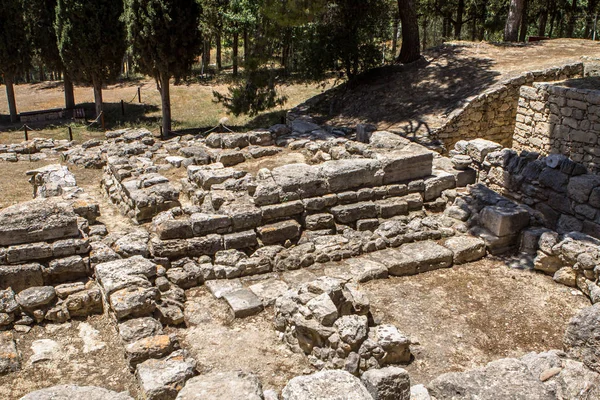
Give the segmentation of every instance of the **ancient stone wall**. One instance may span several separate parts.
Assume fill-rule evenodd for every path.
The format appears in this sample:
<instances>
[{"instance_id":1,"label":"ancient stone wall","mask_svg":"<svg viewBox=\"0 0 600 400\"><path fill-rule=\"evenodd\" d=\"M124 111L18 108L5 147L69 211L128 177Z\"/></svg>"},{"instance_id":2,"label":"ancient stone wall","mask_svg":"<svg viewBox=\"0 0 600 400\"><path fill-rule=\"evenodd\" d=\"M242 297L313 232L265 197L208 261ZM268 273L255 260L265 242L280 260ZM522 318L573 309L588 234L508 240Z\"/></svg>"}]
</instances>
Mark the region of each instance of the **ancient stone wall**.
<instances>
[{"instance_id":1,"label":"ancient stone wall","mask_svg":"<svg viewBox=\"0 0 600 400\"><path fill-rule=\"evenodd\" d=\"M470 155L474 161L474 167L479 170L478 180L493 190L519 202L529 207L541 224L560 233L565 233L573 231L583 232L596 238L600 238L600 176L593 174L589 174L584 166L563 155L555 154L545 157L533 152L524 151L519 153L511 149L503 148L492 142L479 139L469 142L459 141L452 153ZM479 152L477 156L474 152L475 147Z\"/></svg>"},{"instance_id":2,"label":"ancient stone wall","mask_svg":"<svg viewBox=\"0 0 600 400\"><path fill-rule=\"evenodd\" d=\"M556 153L565 155L574 161L579 162L586 166L590 172L597 173L600 169L600 90L572 87L567 82L559 84L537 83L530 87L521 87L513 141L513 147L517 150L524 150L546 154Z\"/></svg>"},{"instance_id":3,"label":"ancient stone wall","mask_svg":"<svg viewBox=\"0 0 600 400\"><path fill-rule=\"evenodd\" d=\"M515 126L520 89L523 86L528 86L536 82L563 80L572 77L577 77L583 75L583 63L576 63L546 69L539 71L533 71L499 83L480 94L469 98L457 109L450 114L446 123L432 134L433 138L441 140L447 149L451 149L457 141L482 138L497 142L506 147L512 147L512 138Z\"/></svg>"}]
</instances>

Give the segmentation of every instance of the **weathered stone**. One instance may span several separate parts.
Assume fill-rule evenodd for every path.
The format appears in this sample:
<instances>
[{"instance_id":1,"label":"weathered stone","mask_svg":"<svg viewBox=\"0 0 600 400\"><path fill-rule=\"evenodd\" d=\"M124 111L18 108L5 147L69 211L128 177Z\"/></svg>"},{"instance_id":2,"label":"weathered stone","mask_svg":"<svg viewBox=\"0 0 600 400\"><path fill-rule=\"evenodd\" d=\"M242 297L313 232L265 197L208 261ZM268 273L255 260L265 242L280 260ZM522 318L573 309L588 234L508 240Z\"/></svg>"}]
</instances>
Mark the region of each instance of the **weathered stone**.
<instances>
[{"instance_id":1,"label":"weathered stone","mask_svg":"<svg viewBox=\"0 0 600 400\"><path fill-rule=\"evenodd\" d=\"M79 255L69 257L60 259L54 259L49 263L47 268L43 267L42 270L47 282L65 282L80 278L87 277L89 273L88 271L88 267L84 261Z\"/></svg>"},{"instance_id":2,"label":"weathered stone","mask_svg":"<svg viewBox=\"0 0 600 400\"><path fill-rule=\"evenodd\" d=\"M0 376L13 372L15 372L19 370L21 366L20 356L18 352L11 332L0 332Z\"/></svg>"},{"instance_id":3,"label":"weathered stone","mask_svg":"<svg viewBox=\"0 0 600 400\"><path fill-rule=\"evenodd\" d=\"M474 161L478 163L482 163L488 154L494 151L500 150L503 147L497 143L488 140L482 139L475 139L468 142L466 146L467 155L469 155Z\"/></svg>"},{"instance_id":4,"label":"weathered stone","mask_svg":"<svg viewBox=\"0 0 600 400\"><path fill-rule=\"evenodd\" d=\"M451 266L453 255L452 251L431 241L425 241L405 244L396 249L389 249L369 255L371 258L387 266L389 274L395 276L411 275Z\"/></svg>"},{"instance_id":5,"label":"weathered stone","mask_svg":"<svg viewBox=\"0 0 600 400\"><path fill-rule=\"evenodd\" d=\"M590 307L585 308L572 318L569 323L566 330L563 342L566 350L571 356L583 362L589 368L600 373L600 337L597 333L600 325L600 302Z\"/></svg>"},{"instance_id":6,"label":"weathered stone","mask_svg":"<svg viewBox=\"0 0 600 400\"><path fill-rule=\"evenodd\" d=\"M175 259L183 257L199 257L205 255L213 255L218 251L223 249L223 236L212 234L202 237L198 237L187 239L161 240L155 239L150 241L151 251L154 257L165 257L171 259Z\"/></svg>"},{"instance_id":7,"label":"weathered stone","mask_svg":"<svg viewBox=\"0 0 600 400\"><path fill-rule=\"evenodd\" d=\"M91 247L88 238L84 239L71 239L59 240L52 243L52 253L53 257L66 257L74 255L79 255L86 254L90 251Z\"/></svg>"},{"instance_id":8,"label":"weathered stone","mask_svg":"<svg viewBox=\"0 0 600 400\"><path fill-rule=\"evenodd\" d=\"M118 328L119 334L124 341L130 343L144 338L163 334L162 325L156 319L149 317L144 317L140 318L135 318L119 323Z\"/></svg>"},{"instance_id":9,"label":"weathered stone","mask_svg":"<svg viewBox=\"0 0 600 400\"><path fill-rule=\"evenodd\" d=\"M227 215L194 213L190 217L190 221L192 225L193 236L203 236L212 233L226 233L231 226L231 218Z\"/></svg>"},{"instance_id":10,"label":"weathered stone","mask_svg":"<svg viewBox=\"0 0 600 400\"><path fill-rule=\"evenodd\" d=\"M522 229L529 225L529 213L524 209L517 207L512 208L495 206L487 206L482 210L480 218L484 227L488 229L493 234L500 237L518 234Z\"/></svg>"},{"instance_id":11,"label":"weathered stone","mask_svg":"<svg viewBox=\"0 0 600 400\"><path fill-rule=\"evenodd\" d=\"M211 280L204 283L214 297L218 299L222 298L225 293L237 290L243 287L239 279L229 279L225 280Z\"/></svg>"},{"instance_id":12,"label":"weathered stone","mask_svg":"<svg viewBox=\"0 0 600 400\"><path fill-rule=\"evenodd\" d=\"M147 360L136 366L136 376L141 388L144 399L151 400L171 400L175 399L178 393L183 387L188 379L195 375L195 360L188 356L183 350L179 350L160 360L152 359Z\"/></svg>"},{"instance_id":13,"label":"weathered stone","mask_svg":"<svg viewBox=\"0 0 600 400\"><path fill-rule=\"evenodd\" d=\"M177 396L176 400L202 400L206 399L217 400L263 400L263 392L261 383L255 375L239 371L235 372L211 372L189 379Z\"/></svg>"},{"instance_id":14,"label":"weathered stone","mask_svg":"<svg viewBox=\"0 0 600 400\"><path fill-rule=\"evenodd\" d=\"M360 202L358 203L336 206L331 208L331 212L339 223L346 224L354 222L357 220L377 217L377 208L374 202Z\"/></svg>"},{"instance_id":15,"label":"weathered stone","mask_svg":"<svg viewBox=\"0 0 600 400\"><path fill-rule=\"evenodd\" d=\"M119 238L115 243L113 247L117 253L124 257L130 257L138 255L145 257L149 256L148 244L149 238L149 233L144 229L138 229Z\"/></svg>"},{"instance_id":16,"label":"weathered stone","mask_svg":"<svg viewBox=\"0 0 600 400\"><path fill-rule=\"evenodd\" d=\"M34 200L5 208L0 211L0 246L6 246L27 243L53 240L79 236L79 231L77 221L77 217L73 211L66 203L62 203L54 200Z\"/></svg>"},{"instance_id":17,"label":"weathered stone","mask_svg":"<svg viewBox=\"0 0 600 400\"><path fill-rule=\"evenodd\" d=\"M576 280L577 282L577 273L573 268L569 267L563 267L556 271L553 277L554 281L571 287L576 287L577 285Z\"/></svg>"},{"instance_id":18,"label":"weathered stone","mask_svg":"<svg viewBox=\"0 0 600 400\"><path fill-rule=\"evenodd\" d=\"M594 188L600 186L600 177L596 175L587 174L583 175L577 176L571 178L568 183L567 189L567 193L569 197L579 203L587 203L591 193Z\"/></svg>"},{"instance_id":19,"label":"weathered stone","mask_svg":"<svg viewBox=\"0 0 600 400\"><path fill-rule=\"evenodd\" d=\"M117 319L122 319L126 317L140 317L150 315L153 313L156 308L156 301L159 297L159 293L157 288L149 287L127 287L116 291L115 291L110 295L109 300L111 307L114 312Z\"/></svg>"},{"instance_id":20,"label":"weathered stone","mask_svg":"<svg viewBox=\"0 0 600 400\"><path fill-rule=\"evenodd\" d=\"M486 367L463 372L446 373L438 377L429 383L428 388L431 395L439 399L503 399L526 400L547 400L556 399L552 392L536 377L531 374L526 364L518 360L509 358L491 362Z\"/></svg>"},{"instance_id":21,"label":"weathered stone","mask_svg":"<svg viewBox=\"0 0 600 400\"><path fill-rule=\"evenodd\" d=\"M295 239L300 235L301 227L295 220L289 220L266 225L265 225L257 229L260 238L264 245L269 245L279 243L283 243L287 240L291 240Z\"/></svg>"},{"instance_id":22,"label":"weathered stone","mask_svg":"<svg viewBox=\"0 0 600 400\"><path fill-rule=\"evenodd\" d=\"M69 400L73 399L98 400L134 400L126 392L120 393L98 387L92 386L62 385L45 388L28 394L21 398L21 400Z\"/></svg>"},{"instance_id":23,"label":"weathered stone","mask_svg":"<svg viewBox=\"0 0 600 400\"><path fill-rule=\"evenodd\" d=\"M52 257L52 248L50 244L43 242L33 243L11 246L7 248L6 255L6 261L10 264L14 264L26 261L30 261L44 259Z\"/></svg>"},{"instance_id":24,"label":"weathered stone","mask_svg":"<svg viewBox=\"0 0 600 400\"><path fill-rule=\"evenodd\" d=\"M534 269L539 270L545 273L550 275L554 275L557 271L563 267L563 262L559 257L555 256L551 256L546 254L542 252L538 252L538 254L534 260Z\"/></svg>"},{"instance_id":25,"label":"weathered stone","mask_svg":"<svg viewBox=\"0 0 600 400\"><path fill-rule=\"evenodd\" d=\"M249 286L249 288L256 296L260 298L263 303L264 308L265 307L273 305L278 297L282 296L289 288L288 284L281 280L277 279L270 279L265 281L259 282L253 285Z\"/></svg>"},{"instance_id":26,"label":"weathered stone","mask_svg":"<svg viewBox=\"0 0 600 400\"><path fill-rule=\"evenodd\" d=\"M96 277L104 289L107 296L118 290L130 287L150 287L151 285L148 279L156 275L157 265L141 256L135 256L130 258L102 263L95 266L95 271Z\"/></svg>"},{"instance_id":27,"label":"weathered stone","mask_svg":"<svg viewBox=\"0 0 600 400\"><path fill-rule=\"evenodd\" d=\"M407 371L398 367L385 367L380 369L371 369L363 373L361 380L374 399L381 400L411 400L411 389L409 376Z\"/></svg>"},{"instance_id":28,"label":"weathered stone","mask_svg":"<svg viewBox=\"0 0 600 400\"><path fill-rule=\"evenodd\" d=\"M131 366L133 367L149 359L159 359L169 354L179 346L177 341L172 338L168 335L157 335L155 336L151 336L140 339L126 346L126 355L129 360Z\"/></svg>"},{"instance_id":29,"label":"weathered stone","mask_svg":"<svg viewBox=\"0 0 600 400\"><path fill-rule=\"evenodd\" d=\"M229 234L223 236L223 243L225 249L239 249L252 248L258 246L257 235L253 230L248 230L250 231L237 232Z\"/></svg>"},{"instance_id":30,"label":"weathered stone","mask_svg":"<svg viewBox=\"0 0 600 400\"><path fill-rule=\"evenodd\" d=\"M42 286L44 283L41 265L34 263L26 264L10 266L4 266L0 265L0 289L12 288L17 293L32 286Z\"/></svg>"},{"instance_id":31,"label":"weathered stone","mask_svg":"<svg viewBox=\"0 0 600 400\"><path fill-rule=\"evenodd\" d=\"M335 304L327 293L322 293L309 301L306 305L311 312L314 317L319 323L325 326L332 326L338 317L338 312L337 308Z\"/></svg>"},{"instance_id":32,"label":"weathered stone","mask_svg":"<svg viewBox=\"0 0 600 400\"><path fill-rule=\"evenodd\" d=\"M93 314L101 314L103 311L103 298L100 289L92 286L88 289L69 295L64 301L64 306L71 317L86 317Z\"/></svg>"},{"instance_id":33,"label":"weathered stone","mask_svg":"<svg viewBox=\"0 0 600 400\"><path fill-rule=\"evenodd\" d=\"M455 236L444 240L443 246L451 250L454 254L453 261L454 264L461 264L478 260L484 257L486 252L485 242L479 238L468 236Z\"/></svg>"},{"instance_id":34,"label":"weathered stone","mask_svg":"<svg viewBox=\"0 0 600 400\"><path fill-rule=\"evenodd\" d=\"M325 370L310 375L300 376L291 379L282 391L282 400L312 400L316 399L327 400L339 399L342 393L344 400L373 400L372 396L359 379L346 371L334 370Z\"/></svg>"},{"instance_id":35,"label":"weathered stone","mask_svg":"<svg viewBox=\"0 0 600 400\"><path fill-rule=\"evenodd\" d=\"M233 291L225 292L222 296L227 301L232 313L235 318L243 318L254 315L262 311L264 307L262 302L251 290L244 288Z\"/></svg>"},{"instance_id":36,"label":"weathered stone","mask_svg":"<svg viewBox=\"0 0 600 400\"><path fill-rule=\"evenodd\" d=\"M430 201L435 199L439 197L443 191L448 189L452 189L456 187L456 180L454 175L444 172L438 172L435 176L424 181L425 189L423 197L424 201Z\"/></svg>"},{"instance_id":37,"label":"weathered stone","mask_svg":"<svg viewBox=\"0 0 600 400\"><path fill-rule=\"evenodd\" d=\"M47 306L56 298L56 294L54 288L51 286L43 286L41 287L31 287L20 292L16 295L16 300L19 305L25 309L30 311Z\"/></svg>"},{"instance_id":38,"label":"weathered stone","mask_svg":"<svg viewBox=\"0 0 600 400\"><path fill-rule=\"evenodd\" d=\"M302 201L298 200L294 201L291 201L280 204L265 206L261 207L262 213L262 217L263 221L269 221L289 217L300 214L304 211L304 207Z\"/></svg>"},{"instance_id":39,"label":"weathered stone","mask_svg":"<svg viewBox=\"0 0 600 400\"><path fill-rule=\"evenodd\" d=\"M404 363L408 363L410 361L411 357L410 347L411 341L394 326L385 324L377 326L373 331L373 334L369 336L385 351L385 355L381 360L381 365Z\"/></svg>"}]
</instances>

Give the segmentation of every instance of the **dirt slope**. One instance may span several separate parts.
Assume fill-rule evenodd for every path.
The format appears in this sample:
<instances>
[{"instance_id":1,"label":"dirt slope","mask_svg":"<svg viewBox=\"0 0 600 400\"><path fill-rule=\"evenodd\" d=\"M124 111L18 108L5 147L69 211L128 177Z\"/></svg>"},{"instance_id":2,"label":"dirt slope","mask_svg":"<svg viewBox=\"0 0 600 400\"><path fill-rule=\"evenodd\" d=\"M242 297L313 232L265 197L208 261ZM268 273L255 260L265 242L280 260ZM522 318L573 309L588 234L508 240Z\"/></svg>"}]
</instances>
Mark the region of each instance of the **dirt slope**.
<instances>
[{"instance_id":1,"label":"dirt slope","mask_svg":"<svg viewBox=\"0 0 600 400\"><path fill-rule=\"evenodd\" d=\"M308 101L315 105L311 109L311 114L319 120L330 124L350 126L363 122L375 124L378 128L402 132L408 134L424 128L434 130L442 125L447 115L468 98L481 92L496 83L527 71L538 70L561 64L582 61L582 56L600 57L600 42L575 39L558 39L540 42L514 45L465 42L452 42L425 52L423 60L412 64L383 67L368 72L352 85L341 85Z\"/></svg>"}]
</instances>

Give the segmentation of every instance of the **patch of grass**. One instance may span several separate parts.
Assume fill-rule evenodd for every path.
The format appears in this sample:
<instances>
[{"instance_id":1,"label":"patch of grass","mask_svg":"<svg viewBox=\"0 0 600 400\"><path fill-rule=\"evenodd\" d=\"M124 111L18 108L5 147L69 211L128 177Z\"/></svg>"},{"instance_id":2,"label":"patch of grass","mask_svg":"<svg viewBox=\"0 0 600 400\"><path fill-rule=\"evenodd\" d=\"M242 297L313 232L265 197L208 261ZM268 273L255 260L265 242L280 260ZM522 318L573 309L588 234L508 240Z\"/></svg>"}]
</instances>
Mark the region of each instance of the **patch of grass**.
<instances>
[{"instance_id":1,"label":"patch of grass","mask_svg":"<svg viewBox=\"0 0 600 400\"><path fill-rule=\"evenodd\" d=\"M282 107L270 110L255 117L228 115L225 108L214 100L213 91L227 93L229 79L217 79L211 82L199 83L184 83L171 86L171 101L173 124L173 131L192 130L201 132L216 126L223 117L228 117L226 125L240 131L261 127L266 127L280 122L286 111L332 86L333 80L322 84L298 82L277 87L280 92L288 97L288 102ZM106 87L103 91L106 130L132 127L145 127L158 135L161 119L161 102L160 95L153 80L137 78L123 81ZM33 84L21 84L15 86L18 111L23 112L63 107L64 103L64 94L61 82L44 82ZM99 122L90 127L83 123L75 123L71 121L53 121L49 123L27 123L36 131L29 132L29 138L42 137L60 139L68 139L68 125L72 128L74 141L82 142L91 138L103 137ZM24 140L24 132L20 130L22 123L12 124L0 121L0 143L17 143ZM89 87L75 86L75 98L78 107L83 107L91 121L91 117L94 113L93 90ZM8 114L8 107L5 95L0 97L0 114ZM137 87L141 88L141 104L137 98ZM121 101L123 99L125 115L122 115Z\"/></svg>"}]
</instances>

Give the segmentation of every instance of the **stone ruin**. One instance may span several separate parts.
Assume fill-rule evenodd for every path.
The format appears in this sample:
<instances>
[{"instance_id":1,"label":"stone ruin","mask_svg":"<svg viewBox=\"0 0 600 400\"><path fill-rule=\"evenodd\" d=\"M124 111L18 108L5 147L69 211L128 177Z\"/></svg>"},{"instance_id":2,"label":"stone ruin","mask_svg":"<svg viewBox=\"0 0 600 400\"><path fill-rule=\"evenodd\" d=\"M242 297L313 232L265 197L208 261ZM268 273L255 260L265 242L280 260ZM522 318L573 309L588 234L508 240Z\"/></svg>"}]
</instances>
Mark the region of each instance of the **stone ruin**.
<instances>
[{"instance_id":1,"label":"stone ruin","mask_svg":"<svg viewBox=\"0 0 600 400\"><path fill-rule=\"evenodd\" d=\"M288 124L245 133L213 133L206 137L187 135L159 142L144 128L107 132L105 141L91 140L80 145L50 141L0 147L2 161L27 161L26 155L60 155L66 164L102 170L102 202L80 188L66 165L52 165L28 172L36 199L0 210L0 328L0 374L17 371L22 363L13 334L28 332L34 324L54 324L99 313L110 314L142 399L328 399L346 392L351 399L404 399L499 398L580 399L600 398L600 346L595 333L600 325L600 213L600 179L583 165L564 155L514 150L482 138L457 142L446 157L388 131L361 132L360 142L349 130L321 127L308 117L291 113ZM479 260L487 255L513 255L515 265L551 275L556 282L580 290L593 303L572 320L565 334L565 352L556 350L499 360L475 370L443 374L426 386L412 384L403 366L413 361L412 338L374 314L360 283L396 276L409 276ZM289 350L304 355L317 373L292 378L281 393L265 390L256 375L239 371L202 371L176 331L190 325L196 311L187 301L188 291L202 286L228 307L231 320L273 311L273 329ZM77 398L129 399L128 395L90 386L59 385L28 394L22 399ZM99 221L104 208L114 206L131 225L127 232L113 232ZM311 272L316 267L324 273L320 277Z\"/></svg>"}]
</instances>

